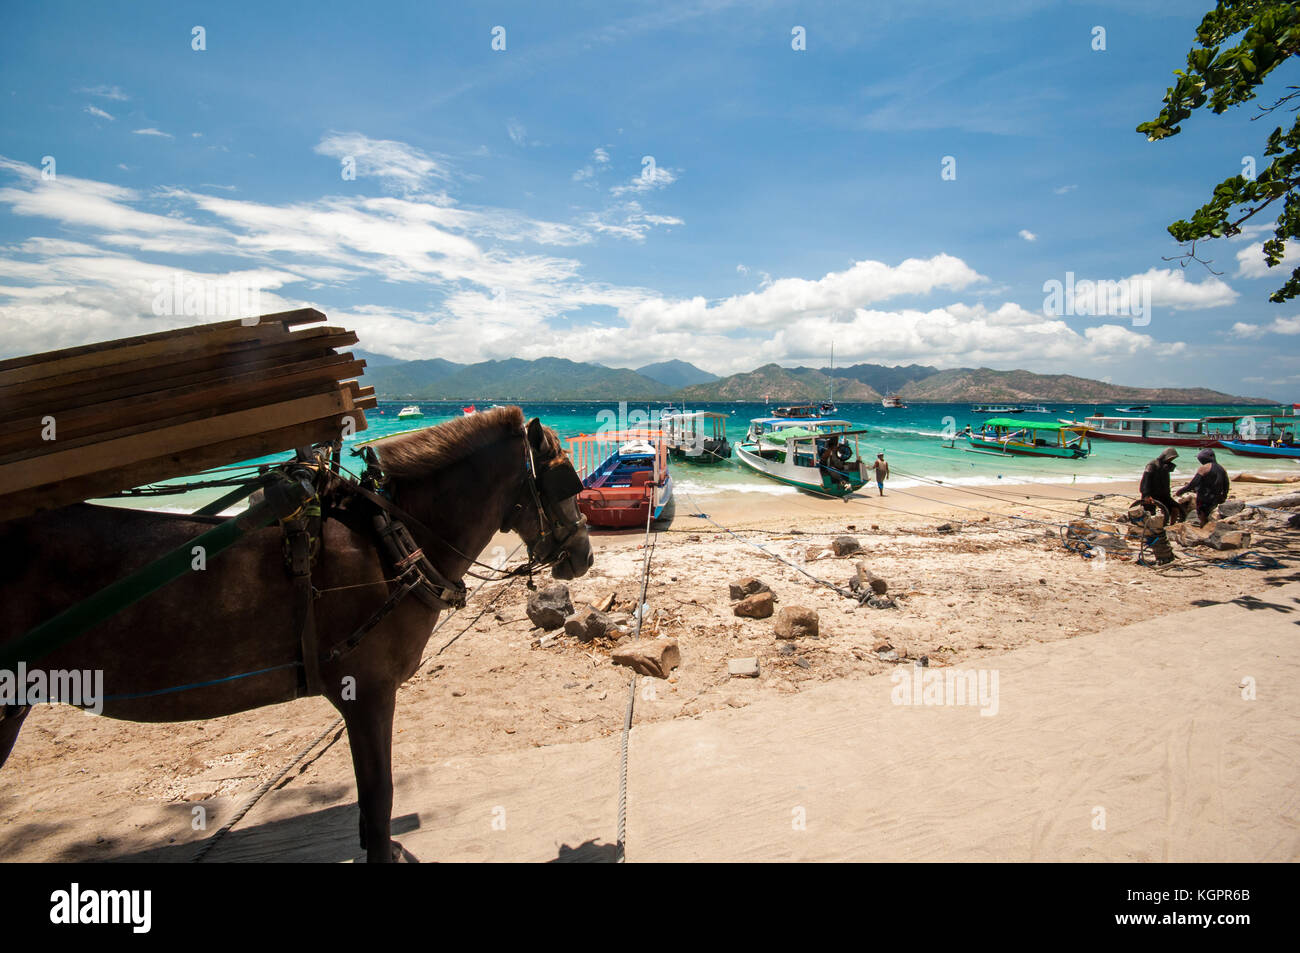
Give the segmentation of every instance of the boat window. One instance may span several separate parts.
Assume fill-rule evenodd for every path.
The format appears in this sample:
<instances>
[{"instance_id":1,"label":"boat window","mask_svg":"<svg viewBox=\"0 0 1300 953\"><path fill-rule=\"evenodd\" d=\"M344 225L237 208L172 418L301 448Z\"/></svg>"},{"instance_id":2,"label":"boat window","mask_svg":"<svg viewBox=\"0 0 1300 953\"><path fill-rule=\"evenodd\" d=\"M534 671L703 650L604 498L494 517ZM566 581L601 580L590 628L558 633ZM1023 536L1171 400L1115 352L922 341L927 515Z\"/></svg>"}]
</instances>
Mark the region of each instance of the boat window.
<instances>
[{"instance_id":1,"label":"boat window","mask_svg":"<svg viewBox=\"0 0 1300 953\"><path fill-rule=\"evenodd\" d=\"M1184 422L1176 424L1175 433L1191 434L1195 434L1199 432L1200 428L1199 422Z\"/></svg>"}]
</instances>

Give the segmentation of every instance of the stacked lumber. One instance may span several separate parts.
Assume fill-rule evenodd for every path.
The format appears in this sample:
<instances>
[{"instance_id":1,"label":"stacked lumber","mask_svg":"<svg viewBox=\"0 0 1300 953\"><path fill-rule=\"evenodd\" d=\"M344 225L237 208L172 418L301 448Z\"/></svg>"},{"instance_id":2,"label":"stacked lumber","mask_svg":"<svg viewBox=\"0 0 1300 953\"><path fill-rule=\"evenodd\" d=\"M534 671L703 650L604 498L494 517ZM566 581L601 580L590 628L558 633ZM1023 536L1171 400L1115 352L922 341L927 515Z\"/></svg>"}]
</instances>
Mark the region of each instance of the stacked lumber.
<instances>
[{"instance_id":1,"label":"stacked lumber","mask_svg":"<svg viewBox=\"0 0 1300 953\"><path fill-rule=\"evenodd\" d=\"M358 343L356 333L335 327L302 327L326 320L316 309L300 309L243 321L234 320L88 345L0 361L0 521L315 443L340 439L347 425L357 432L366 428L363 410L377 405L372 389L356 383L366 363L338 350Z\"/></svg>"}]
</instances>

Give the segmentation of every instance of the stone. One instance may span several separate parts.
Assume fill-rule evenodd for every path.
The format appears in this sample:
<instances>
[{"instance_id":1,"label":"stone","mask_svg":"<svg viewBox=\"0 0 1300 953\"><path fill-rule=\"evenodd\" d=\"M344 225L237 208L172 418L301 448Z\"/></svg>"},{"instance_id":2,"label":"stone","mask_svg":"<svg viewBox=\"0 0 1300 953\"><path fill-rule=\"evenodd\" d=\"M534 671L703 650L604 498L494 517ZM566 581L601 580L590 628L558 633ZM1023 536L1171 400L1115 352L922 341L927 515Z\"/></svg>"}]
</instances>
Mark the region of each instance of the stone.
<instances>
[{"instance_id":1,"label":"stone","mask_svg":"<svg viewBox=\"0 0 1300 953\"><path fill-rule=\"evenodd\" d=\"M730 599L734 601L758 593L771 591L769 585L754 577L749 577L729 584Z\"/></svg>"},{"instance_id":2,"label":"stone","mask_svg":"<svg viewBox=\"0 0 1300 953\"><path fill-rule=\"evenodd\" d=\"M1218 505L1218 511L1220 516L1225 518L1239 514L1245 509L1245 503L1240 501L1226 501Z\"/></svg>"},{"instance_id":3,"label":"stone","mask_svg":"<svg viewBox=\"0 0 1300 953\"><path fill-rule=\"evenodd\" d=\"M943 523L936 527L936 532L943 534L958 532L959 524L949 522L947 523Z\"/></svg>"},{"instance_id":4,"label":"stone","mask_svg":"<svg viewBox=\"0 0 1300 953\"><path fill-rule=\"evenodd\" d=\"M778 650L780 655L792 655L795 651L795 647L789 643L780 645Z\"/></svg>"},{"instance_id":5,"label":"stone","mask_svg":"<svg viewBox=\"0 0 1300 953\"><path fill-rule=\"evenodd\" d=\"M728 672L731 677L742 677L755 678L759 676L760 670L758 658L745 658L728 660Z\"/></svg>"},{"instance_id":6,"label":"stone","mask_svg":"<svg viewBox=\"0 0 1300 953\"><path fill-rule=\"evenodd\" d=\"M773 597L770 592L760 592L746 597L735 604L733 611L736 616L760 619L772 616L774 610Z\"/></svg>"},{"instance_id":7,"label":"stone","mask_svg":"<svg viewBox=\"0 0 1300 953\"><path fill-rule=\"evenodd\" d=\"M805 607L791 606L781 609L774 626L776 638L788 640L800 638L819 638L819 619L817 611Z\"/></svg>"},{"instance_id":8,"label":"stone","mask_svg":"<svg viewBox=\"0 0 1300 953\"><path fill-rule=\"evenodd\" d=\"M575 611L567 585L557 583L529 593L526 612L533 624L547 631L560 628L565 624L565 619Z\"/></svg>"},{"instance_id":9,"label":"stone","mask_svg":"<svg viewBox=\"0 0 1300 953\"><path fill-rule=\"evenodd\" d=\"M1288 528L1296 529L1300 529L1300 513L1294 514L1288 517L1286 524Z\"/></svg>"},{"instance_id":10,"label":"stone","mask_svg":"<svg viewBox=\"0 0 1300 953\"><path fill-rule=\"evenodd\" d=\"M831 544L831 548L837 558L853 554L862 550L859 540L851 536L841 536L835 538Z\"/></svg>"},{"instance_id":11,"label":"stone","mask_svg":"<svg viewBox=\"0 0 1300 953\"><path fill-rule=\"evenodd\" d=\"M863 562L857 562L855 576L850 579L848 584L850 589L855 592L864 592L868 589L877 595L884 595L888 590L888 583L870 571Z\"/></svg>"},{"instance_id":12,"label":"stone","mask_svg":"<svg viewBox=\"0 0 1300 953\"><path fill-rule=\"evenodd\" d=\"M629 667L640 674L658 678L667 678L668 674L680 664L680 652L676 638L642 639L629 642L616 647L610 658L614 664Z\"/></svg>"},{"instance_id":13,"label":"stone","mask_svg":"<svg viewBox=\"0 0 1300 953\"><path fill-rule=\"evenodd\" d=\"M613 618L605 613L589 607L584 607L566 618L564 622L565 632L583 642L591 642L594 638L609 637L616 638L621 635Z\"/></svg>"},{"instance_id":14,"label":"stone","mask_svg":"<svg viewBox=\"0 0 1300 953\"><path fill-rule=\"evenodd\" d=\"M811 662L805 658L796 658L793 663L803 669L809 669L811 666Z\"/></svg>"},{"instance_id":15,"label":"stone","mask_svg":"<svg viewBox=\"0 0 1300 953\"><path fill-rule=\"evenodd\" d=\"M1206 541L1207 545L1217 550L1239 549L1249 547L1251 540L1251 533L1247 531L1219 529L1212 533Z\"/></svg>"}]
</instances>

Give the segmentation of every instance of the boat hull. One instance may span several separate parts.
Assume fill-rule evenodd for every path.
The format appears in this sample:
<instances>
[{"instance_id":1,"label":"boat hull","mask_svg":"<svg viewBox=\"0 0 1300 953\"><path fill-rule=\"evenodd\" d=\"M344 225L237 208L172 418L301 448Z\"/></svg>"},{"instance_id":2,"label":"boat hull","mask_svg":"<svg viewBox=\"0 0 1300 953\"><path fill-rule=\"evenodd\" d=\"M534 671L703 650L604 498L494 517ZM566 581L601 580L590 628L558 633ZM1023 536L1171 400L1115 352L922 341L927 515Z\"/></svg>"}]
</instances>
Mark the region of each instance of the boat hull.
<instances>
[{"instance_id":1,"label":"boat hull","mask_svg":"<svg viewBox=\"0 0 1300 953\"><path fill-rule=\"evenodd\" d=\"M1234 454L1253 457L1300 460L1300 446L1292 447L1274 447L1235 441L1218 441L1217 446Z\"/></svg>"},{"instance_id":2,"label":"boat hull","mask_svg":"<svg viewBox=\"0 0 1300 953\"><path fill-rule=\"evenodd\" d=\"M853 464L854 470L846 470L847 488L834 483L817 467L799 466L759 455L756 451L756 445L745 444L737 448L737 457L742 464L762 475L779 482L808 492L839 497L847 495L862 487L865 483L857 469L857 463Z\"/></svg>"},{"instance_id":3,"label":"boat hull","mask_svg":"<svg viewBox=\"0 0 1300 953\"><path fill-rule=\"evenodd\" d=\"M660 486L649 485L634 487L596 487L584 489L578 496L578 509L591 526L606 528L645 527L651 507L654 506L652 520L660 519L672 496L671 477L667 477Z\"/></svg>"},{"instance_id":4,"label":"boat hull","mask_svg":"<svg viewBox=\"0 0 1300 953\"><path fill-rule=\"evenodd\" d=\"M993 453L1066 459L1081 459L1087 457L1089 453L1088 449L1056 446L1034 446L985 438L972 434L967 437L968 441L974 449Z\"/></svg>"}]
</instances>

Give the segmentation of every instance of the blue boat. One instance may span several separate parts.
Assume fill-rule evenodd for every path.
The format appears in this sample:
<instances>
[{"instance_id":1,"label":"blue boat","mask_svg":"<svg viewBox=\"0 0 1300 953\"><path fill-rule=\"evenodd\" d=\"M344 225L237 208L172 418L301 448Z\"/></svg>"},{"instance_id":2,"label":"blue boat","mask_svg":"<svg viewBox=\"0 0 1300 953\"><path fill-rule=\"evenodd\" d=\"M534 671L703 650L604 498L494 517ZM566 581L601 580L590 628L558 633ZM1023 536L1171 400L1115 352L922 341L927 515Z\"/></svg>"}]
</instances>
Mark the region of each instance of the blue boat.
<instances>
[{"instance_id":1,"label":"blue boat","mask_svg":"<svg viewBox=\"0 0 1300 953\"><path fill-rule=\"evenodd\" d=\"M1300 445L1282 446L1272 446L1227 440L1221 440L1217 442L1218 446L1238 455L1271 458L1300 460Z\"/></svg>"}]
</instances>

